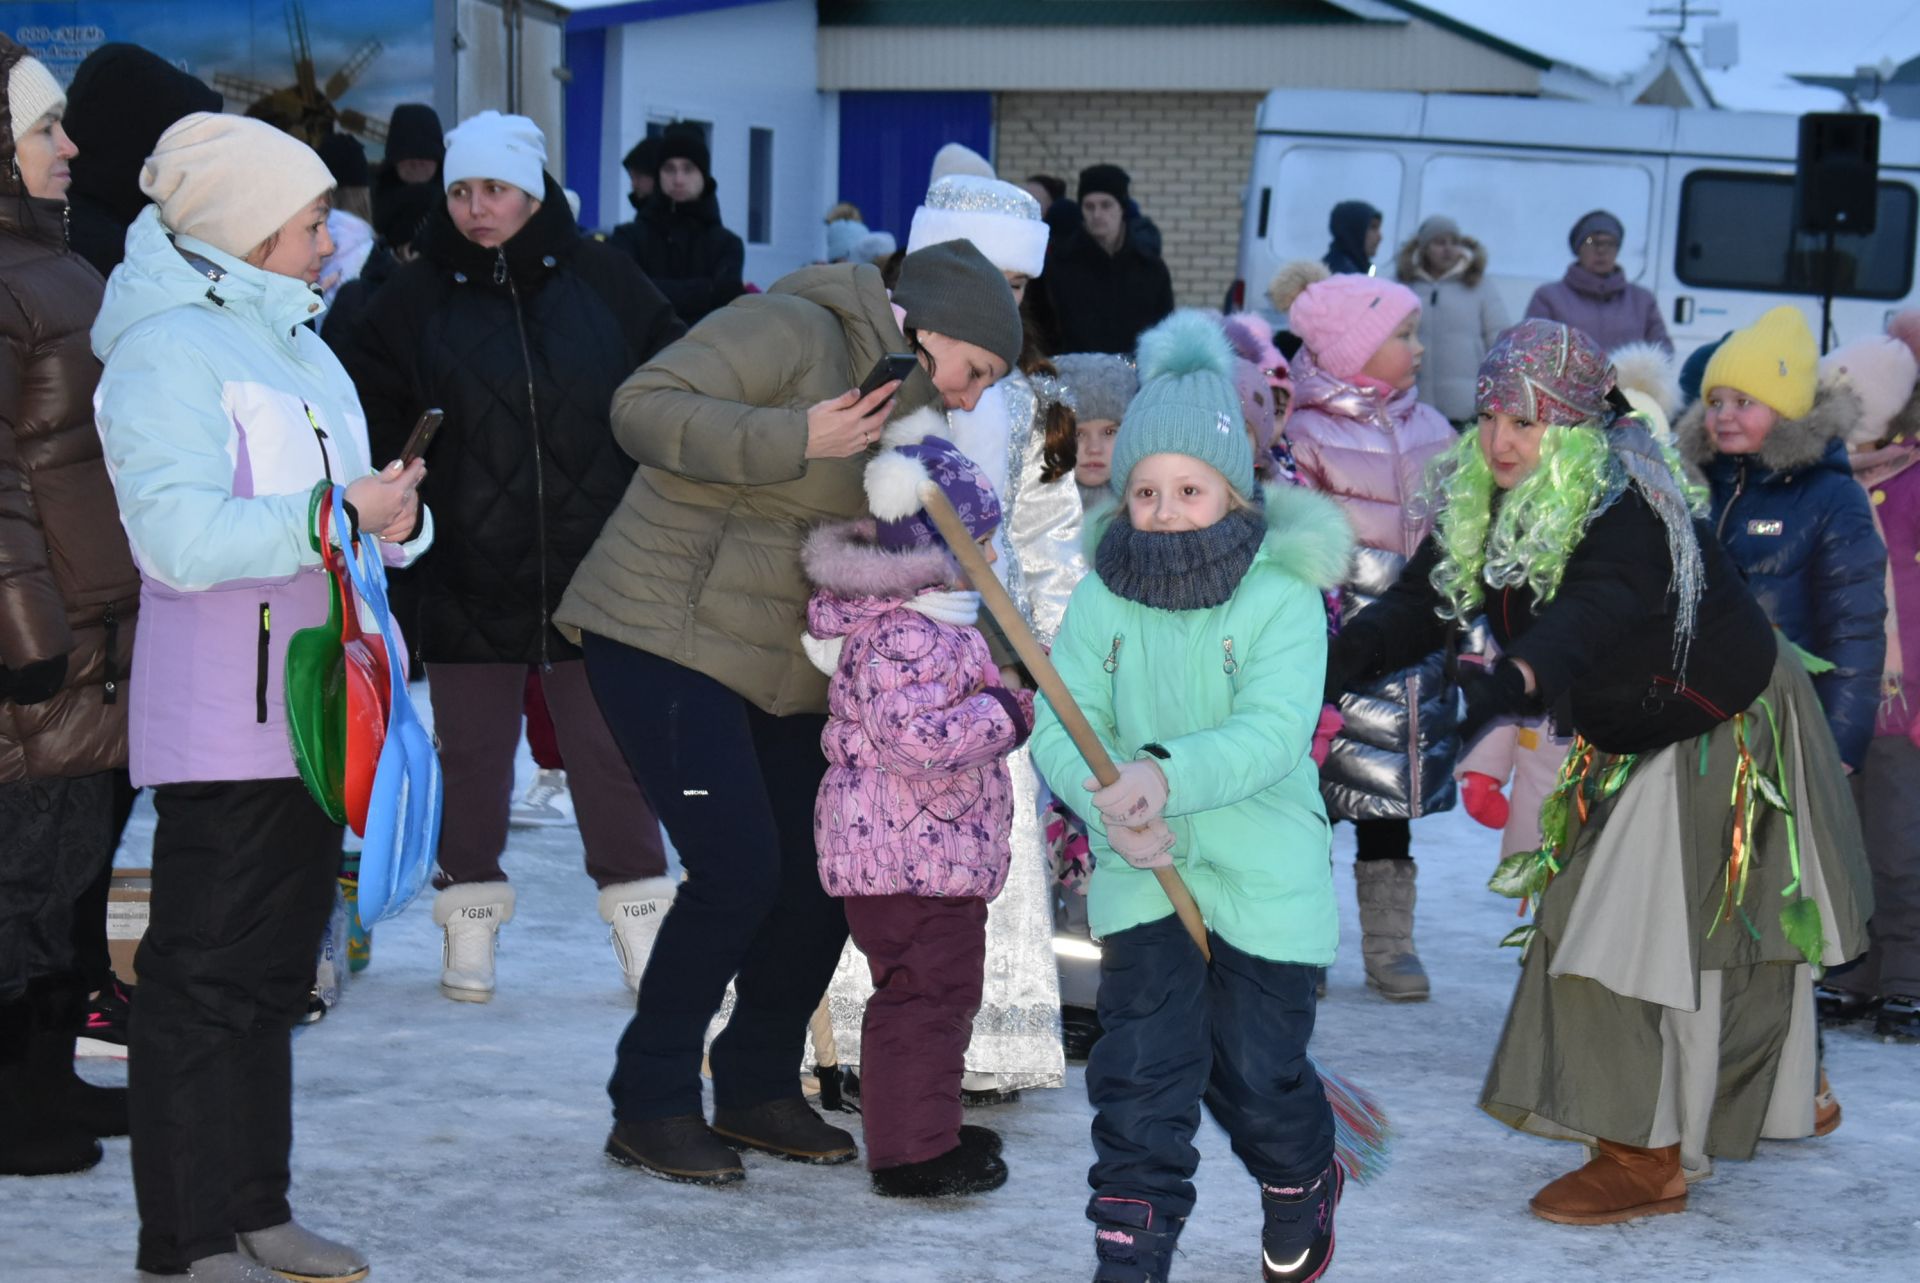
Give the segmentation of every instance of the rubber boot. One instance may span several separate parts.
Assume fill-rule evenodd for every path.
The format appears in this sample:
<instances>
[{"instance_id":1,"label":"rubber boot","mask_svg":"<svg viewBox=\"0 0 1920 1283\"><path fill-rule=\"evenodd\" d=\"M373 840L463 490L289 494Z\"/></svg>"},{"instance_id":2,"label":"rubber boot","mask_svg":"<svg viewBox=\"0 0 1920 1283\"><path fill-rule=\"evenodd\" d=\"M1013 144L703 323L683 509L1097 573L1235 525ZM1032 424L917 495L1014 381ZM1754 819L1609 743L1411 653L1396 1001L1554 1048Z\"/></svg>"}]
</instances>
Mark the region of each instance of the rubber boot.
<instances>
[{"instance_id":1,"label":"rubber boot","mask_svg":"<svg viewBox=\"0 0 1920 1283\"><path fill-rule=\"evenodd\" d=\"M1598 1143L1598 1152L1586 1165L1555 1180L1536 1194L1529 1204L1533 1212L1543 1219L1569 1225L1602 1225L1686 1210L1688 1195L1677 1144L1654 1149L1626 1145L1602 1139Z\"/></svg>"},{"instance_id":2,"label":"rubber boot","mask_svg":"<svg viewBox=\"0 0 1920 1283\"><path fill-rule=\"evenodd\" d=\"M1384 859L1355 862L1354 869L1363 936L1362 948L1367 984L1392 1002L1426 1001L1430 994L1429 978L1415 950L1413 937L1417 870L1414 860Z\"/></svg>"}]
</instances>

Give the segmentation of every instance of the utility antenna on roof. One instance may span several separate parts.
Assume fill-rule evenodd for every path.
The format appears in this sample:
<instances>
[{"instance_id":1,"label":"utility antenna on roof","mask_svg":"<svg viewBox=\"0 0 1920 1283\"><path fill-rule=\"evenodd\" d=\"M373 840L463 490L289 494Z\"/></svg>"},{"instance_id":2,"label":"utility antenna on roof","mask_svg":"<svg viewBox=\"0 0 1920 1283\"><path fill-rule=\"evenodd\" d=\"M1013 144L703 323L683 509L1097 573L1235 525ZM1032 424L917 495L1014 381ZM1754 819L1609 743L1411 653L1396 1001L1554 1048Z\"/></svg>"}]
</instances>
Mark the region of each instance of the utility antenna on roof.
<instances>
[{"instance_id":1,"label":"utility antenna on roof","mask_svg":"<svg viewBox=\"0 0 1920 1283\"><path fill-rule=\"evenodd\" d=\"M1671 3L1649 6L1649 17L1671 19L1670 23L1642 26L1636 29L1657 33L1665 40L1698 52L1701 66L1709 70L1726 71L1738 62L1738 23L1730 21L1706 23L1701 29L1699 41L1686 40L1690 25L1695 19L1718 18L1721 10L1690 0L1675 0Z\"/></svg>"}]
</instances>

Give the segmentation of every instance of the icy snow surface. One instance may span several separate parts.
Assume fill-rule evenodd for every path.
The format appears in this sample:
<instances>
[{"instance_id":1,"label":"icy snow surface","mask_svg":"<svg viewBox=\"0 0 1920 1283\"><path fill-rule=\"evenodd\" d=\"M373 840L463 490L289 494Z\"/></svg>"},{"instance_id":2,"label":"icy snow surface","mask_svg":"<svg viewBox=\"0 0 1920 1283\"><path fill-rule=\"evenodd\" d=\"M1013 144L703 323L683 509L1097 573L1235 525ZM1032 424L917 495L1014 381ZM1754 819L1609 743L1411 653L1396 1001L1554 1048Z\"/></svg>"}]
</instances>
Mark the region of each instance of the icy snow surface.
<instances>
[{"instance_id":1,"label":"icy snow surface","mask_svg":"<svg viewBox=\"0 0 1920 1283\"><path fill-rule=\"evenodd\" d=\"M1091 1277L1091 1230L1083 1215L1089 1112L1079 1065L1064 1088L971 1116L1004 1131L1012 1179L1001 1191L969 1201L917 1205L874 1198L862 1167L814 1168L748 1155L746 1184L721 1191L674 1186L616 1166L600 1155L610 1116L604 1086L629 1005L572 829L514 833L506 863L520 893L516 920L503 930L497 998L489 1005L454 1004L436 993L441 944L424 899L376 932L373 960L326 1021L298 1035L294 1205L312 1227L356 1241L370 1254L376 1283L505 1278L540 1283L764 1279L793 1283L1050 1283ZM1920 1049L1882 1045L1856 1030L1828 1037L1828 1062L1846 1121L1828 1140L1764 1144L1753 1163L1722 1162L1683 1215L1590 1230L1547 1225L1525 1210L1535 1188L1582 1160L1578 1148L1518 1136L1479 1113L1473 1105L1515 974L1514 954L1494 947L1513 922L1513 905L1484 891L1497 840L1457 812L1415 825L1422 875L1418 937L1435 986L1430 1004L1393 1008L1363 987L1352 895L1350 829L1335 847L1344 939L1313 1047L1324 1062L1376 1092L1400 1129L1395 1165L1379 1184L1348 1188L1331 1280L1871 1280L1920 1276ZM131 1280L136 1227L126 1140L112 1140L95 1171L71 1178L0 1179L0 1280ZM1258 1193L1210 1120L1201 1131L1200 1200L1173 1276L1180 1283L1258 1278ZM88 1075L110 1082L121 1070L94 1060Z\"/></svg>"}]
</instances>

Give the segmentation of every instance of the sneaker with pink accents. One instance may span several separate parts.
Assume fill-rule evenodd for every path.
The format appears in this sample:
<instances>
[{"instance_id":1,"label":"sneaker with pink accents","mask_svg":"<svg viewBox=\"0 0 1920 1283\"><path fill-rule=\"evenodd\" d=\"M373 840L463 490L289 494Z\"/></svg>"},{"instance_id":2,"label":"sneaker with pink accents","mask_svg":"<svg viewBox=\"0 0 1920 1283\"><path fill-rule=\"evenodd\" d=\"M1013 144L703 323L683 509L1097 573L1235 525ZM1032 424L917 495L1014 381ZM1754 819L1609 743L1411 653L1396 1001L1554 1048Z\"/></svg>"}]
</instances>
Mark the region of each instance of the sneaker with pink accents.
<instances>
[{"instance_id":1,"label":"sneaker with pink accents","mask_svg":"<svg viewBox=\"0 0 1920 1283\"><path fill-rule=\"evenodd\" d=\"M76 1038L74 1055L79 1058L108 1058L125 1060L127 1056L127 1025L130 1012L131 991L110 976L107 986L91 1001L85 1024Z\"/></svg>"},{"instance_id":2,"label":"sneaker with pink accents","mask_svg":"<svg viewBox=\"0 0 1920 1283\"><path fill-rule=\"evenodd\" d=\"M1096 1196L1088 1206L1087 1215L1095 1224L1096 1271L1092 1283L1167 1283L1179 1233L1185 1222L1182 1218L1163 1217L1151 1204L1143 1200Z\"/></svg>"},{"instance_id":3,"label":"sneaker with pink accents","mask_svg":"<svg viewBox=\"0 0 1920 1283\"><path fill-rule=\"evenodd\" d=\"M1334 1215L1344 1187L1344 1173L1337 1163L1331 1163L1317 1178L1302 1186L1260 1185L1265 1220L1262 1237L1262 1277L1265 1283L1311 1283L1325 1275L1335 1248Z\"/></svg>"}]
</instances>

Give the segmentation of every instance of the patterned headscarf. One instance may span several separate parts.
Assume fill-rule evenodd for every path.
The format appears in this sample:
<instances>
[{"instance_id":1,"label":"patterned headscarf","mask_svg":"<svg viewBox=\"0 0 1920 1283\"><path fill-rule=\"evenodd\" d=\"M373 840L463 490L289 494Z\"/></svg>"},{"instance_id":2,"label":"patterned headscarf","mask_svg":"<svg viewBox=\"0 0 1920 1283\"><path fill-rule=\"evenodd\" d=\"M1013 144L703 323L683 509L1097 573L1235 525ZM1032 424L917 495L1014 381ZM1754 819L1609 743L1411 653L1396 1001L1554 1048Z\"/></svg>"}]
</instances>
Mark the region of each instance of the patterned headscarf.
<instances>
[{"instance_id":1,"label":"patterned headscarf","mask_svg":"<svg viewBox=\"0 0 1920 1283\"><path fill-rule=\"evenodd\" d=\"M1606 420L1610 413L1606 396L1617 383L1614 368L1603 349L1585 333L1558 322L1531 318L1502 332L1480 365L1476 390L1476 405L1479 412L1505 414L1550 426L1574 426Z\"/></svg>"}]
</instances>

